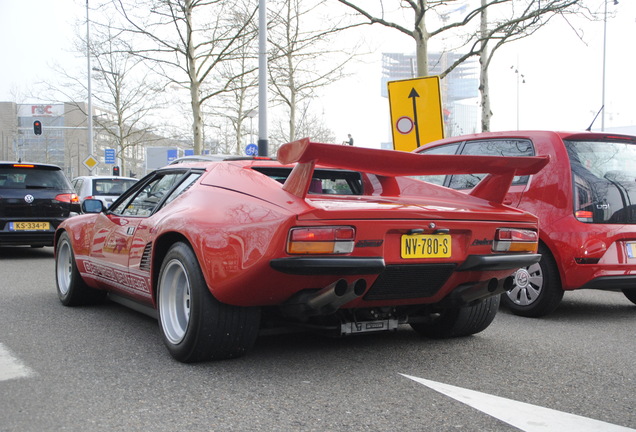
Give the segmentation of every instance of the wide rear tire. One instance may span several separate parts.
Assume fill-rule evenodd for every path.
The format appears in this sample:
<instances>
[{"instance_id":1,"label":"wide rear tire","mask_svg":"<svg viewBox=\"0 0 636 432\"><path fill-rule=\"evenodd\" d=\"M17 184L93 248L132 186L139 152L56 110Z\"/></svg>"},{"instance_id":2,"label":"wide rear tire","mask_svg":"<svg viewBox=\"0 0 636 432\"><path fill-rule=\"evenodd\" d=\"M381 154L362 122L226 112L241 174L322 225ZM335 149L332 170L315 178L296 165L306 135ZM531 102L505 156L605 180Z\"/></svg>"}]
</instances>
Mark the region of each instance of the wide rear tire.
<instances>
[{"instance_id":1,"label":"wide rear tire","mask_svg":"<svg viewBox=\"0 0 636 432\"><path fill-rule=\"evenodd\" d=\"M437 339L468 336L484 331L493 321L499 308L500 296L492 296L473 305L461 307L448 308L435 317L432 322L420 323L410 323L411 327L420 334L427 337Z\"/></svg>"},{"instance_id":2,"label":"wide rear tire","mask_svg":"<svg viewBox=\"0 0 636 432\"><path fill-rule=\"evenodd\" d=\"M163 340L170 354L177 360L185 363L233 358L241 356L252 348L257 337L260 323L260 309L255 307L241 307L224 304L215 299L209 290L196 257L189 245L181 242L174 244L169 250L163 261L160 272L158 286L157 303L159 322Z\"/></svg>"},{"instance_id":3,"label":"wide rear tire","mask_svg":"<svg viewBox=\"0 0 636 432\"><path fill-rule=\"evenodd\" d=\"M632 303L636 304L636 289L623 289L622 291L626 298L632 302Z\"/></svg>"}]
</instances>

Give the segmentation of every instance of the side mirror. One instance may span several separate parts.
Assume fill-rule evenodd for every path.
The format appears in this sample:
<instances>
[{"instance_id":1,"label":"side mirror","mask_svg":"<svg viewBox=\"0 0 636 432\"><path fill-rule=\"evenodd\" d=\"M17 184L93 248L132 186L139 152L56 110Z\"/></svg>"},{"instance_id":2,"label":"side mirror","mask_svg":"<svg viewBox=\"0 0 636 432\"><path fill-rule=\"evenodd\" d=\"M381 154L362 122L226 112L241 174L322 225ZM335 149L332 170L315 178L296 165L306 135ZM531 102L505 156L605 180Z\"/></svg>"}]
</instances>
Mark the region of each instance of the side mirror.
<instances>
[{"instance_id":1,"label":"side mirror","mask_svg":"<svg viewBox=\"0 0 636 432\"><path fill-rule=\"evenodd\" d=\"M82 204L82 211L85 213L100 213L105 210L105 209L104 205L102 201L97 199L86 199Z\"/></svg>"}]
</instances>

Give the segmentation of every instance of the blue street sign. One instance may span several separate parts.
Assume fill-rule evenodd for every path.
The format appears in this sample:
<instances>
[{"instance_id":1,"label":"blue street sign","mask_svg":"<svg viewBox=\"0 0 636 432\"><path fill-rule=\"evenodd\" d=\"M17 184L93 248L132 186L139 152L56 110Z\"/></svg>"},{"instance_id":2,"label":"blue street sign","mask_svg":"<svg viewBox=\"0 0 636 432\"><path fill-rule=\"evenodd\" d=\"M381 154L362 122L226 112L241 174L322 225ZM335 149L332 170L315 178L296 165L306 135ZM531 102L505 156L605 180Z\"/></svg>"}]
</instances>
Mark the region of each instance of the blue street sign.
<instances>
[{"instance_id":1,"label":"blue street sign","mask_svg":"<svg viewBox=\"0 0 636 432\"><path fill-rule=\"evenodd\" d=\"M192 149L187 149L185 150L184 151L184 156L190 156L194 155L194 150Z\"/></svg>"},{"instance_id":2,"label":"blue street sign","mask_svg":"<svg viewBox=\"0 0 636 432\"><path fill-rule=\"evenodd\" d=\"M178 155L177 149L168 149L167 152L167 158L168 162L170 162L176 159Z\"/></svg>"},{"instance_id":3,"label":"blue street sign","mask_svg":"<svg viewBox=\"0 0 636 432\"><path fill-rule=\"evenodd\" d=\"M115 149L112 149L108 148L104 150L104 155L105 163L108 164L114 164L115 162L116 155L115 153Z\"/></svg>"},{"instance_id":4,"label":"blue street sign","mask_svg":"<svg viewBox=\"0 0 636 432\"><path fill-rule=\"evenodd\" d=\"M249 144L245 146L245 154L249 156L256 156L258 153L258 147L256 144L252 143Z\"/></svg>"}]
</instances>

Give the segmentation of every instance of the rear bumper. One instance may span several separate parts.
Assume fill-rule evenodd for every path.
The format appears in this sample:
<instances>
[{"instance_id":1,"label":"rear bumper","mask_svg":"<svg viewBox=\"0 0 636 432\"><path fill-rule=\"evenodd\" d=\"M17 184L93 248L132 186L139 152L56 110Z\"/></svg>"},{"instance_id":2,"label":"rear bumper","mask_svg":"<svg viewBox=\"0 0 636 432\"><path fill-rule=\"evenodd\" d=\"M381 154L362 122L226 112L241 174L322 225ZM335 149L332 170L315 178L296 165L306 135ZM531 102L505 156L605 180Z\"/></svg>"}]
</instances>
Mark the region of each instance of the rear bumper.
<instances>
[{"instance_id":1,"label":"rear bumper","mask_svg":"<svg viewBox=\"0 0 636 432\"><path fill-rule=\"evenodd\" d=\"M38 218L28 218L27 221L46 222L50 223L50 228L45 231L13 231L9 230L10 223L7 217L0 221L0 246L30 245L39 246L53 246L55 232L60 223L67 218L46 219ZM26 220L24 218L12 218L9 220L18 222Z\"/></svg>"},{"instance_id":2,"label":"rear bumper","mask_svg":"<svg viewBox=\"0 0 636 432\"><path fill-rule=\"evenodd\" d=\"M335 275L339 276L354 275L363 275L378 274L385 270L386 266L383 257L291 257L270 260L270 266L274 269L285 274L300 275Z\"/></svg>"},{"instance_id":3,"label":"rear bumper","mask_svg":"<svg viewBox=\"0 0 636 432\"><path fill-rule=\"evenodd\" d=\"M628 289L636 289L636 275L622 275L618 276L602 276L591 280L579 288L582 289L593 289L613 291Z\"/></svg>"},{"instance_id":4,"label":"rear bumper","mask_svg":"<svg viewBox=\"0 0 636 432\"><path fill-rule=\"evenodd\" d=\"M457 271L485 271L508 270L513 270L529 266L539 262L541 258L541 254L517 254L515 255L471 255L458 267Z\"/></svg>"},{"instance_id":5,"label":"rear bumper","mask_svg":"<svg viewBox=\"0 0 636 432\"><path fill-rule=\"evenodd\" d=\"M274 269L283 273L297 275L339 275L337 276L380 274L386 269L386 265L382 257L291 257L271 260L269 265ZM520 254L516 255L470 255L455 271L487 271L512 270L529 266L540 261L541 254ZM404 264L399 264L406 267L419 264Z\"/></svg>"},{"instance_id":6,"label":"rear bumper","mask_svg":"<svg viewBox=\"0 0 636 432\"><path fill-rule=\"evenodd\" d=\"M55 231L46 231L44 232L0 232L0 246L30 245L39 246L53 246Z\"/></svg>"}]
</instances>

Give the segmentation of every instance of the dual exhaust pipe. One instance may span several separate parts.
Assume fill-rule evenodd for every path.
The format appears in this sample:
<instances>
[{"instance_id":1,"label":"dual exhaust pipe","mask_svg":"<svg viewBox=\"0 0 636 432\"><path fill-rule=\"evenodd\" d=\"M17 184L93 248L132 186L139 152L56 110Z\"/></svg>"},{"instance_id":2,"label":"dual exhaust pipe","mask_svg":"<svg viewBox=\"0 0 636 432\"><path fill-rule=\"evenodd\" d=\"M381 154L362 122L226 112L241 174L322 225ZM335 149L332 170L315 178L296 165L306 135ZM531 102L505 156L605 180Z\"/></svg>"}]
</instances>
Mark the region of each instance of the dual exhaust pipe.
<instances>
[{"instance_id":1,"label":"dual exhaust pipe","mask_svg":"<svg viewBox=\"0 0 636 432\"><path fill-rule=\"evenodd\" d=\"M446 301L456 305L464 305L469 304L475 301L484 299L508 291L514 287L514 276L509 276L502 279L493 278L483 282L462 285L456 288L445 300Z\"/></svg>"},{"instance_id":2,"label":"dual exhaust pipe","mask_svg":"<svg viewBox=\"0 0 636 432\"><path fill-rule=\"evenodd\" d=\"M358 279L350 284L345 279L340 279L317 291L309 292L305 291L300 293L289 301L284 307L285 313L291 316L302 317L322 315L328 315L334 313L343 305L363 295L367 288L366 280L362 279Z\"/></svg>"}]
</instances>

